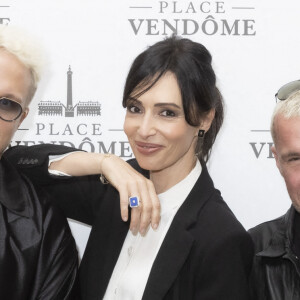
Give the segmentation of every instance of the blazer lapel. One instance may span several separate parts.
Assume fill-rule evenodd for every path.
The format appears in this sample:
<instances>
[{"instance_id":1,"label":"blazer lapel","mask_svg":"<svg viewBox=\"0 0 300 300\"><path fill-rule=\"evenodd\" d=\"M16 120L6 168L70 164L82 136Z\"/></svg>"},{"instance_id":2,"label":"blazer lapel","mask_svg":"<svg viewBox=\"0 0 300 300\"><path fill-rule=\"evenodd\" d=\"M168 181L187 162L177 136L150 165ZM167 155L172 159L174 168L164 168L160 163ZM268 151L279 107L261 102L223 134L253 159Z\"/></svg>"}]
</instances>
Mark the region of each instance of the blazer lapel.
<instances>
[{"instance_id":1,"label":"blazer lapel","mask_svg":"<svg viewBox=\"0 0 300 300\"><path fill-rule=\"evenodd\" d=\"M125 222L121 220L119 194L113 187L109 187L109 190L103 200L101 207L101 215L97 219L97 223L93 228L90 237L91 242L87 246L80 268L81 268L80 280L84 290L82 298L85 299L98 299L103 298L108 285L123 244L129 229L129 221ZM91 276L98 279L96 280L91 280Z\"/></svg>"},{"instance_id":2,"label":"blazer lapel","mask_svg":"<svg viewBox=\"0 0 300 300\"><path fill-rule=\"evenodd\" d=\"M162 299L166 294L174 282L189 254L194 241L194 238L190 230L195 222L199 219L199 215L203 206L209 199L214 190L213 183L208 173L205 165L203 163L202 168L202 172L191 192L176 214L153 264L145 290L143 296L142 300L149 300Z\"/></svg>"}]
</instances>

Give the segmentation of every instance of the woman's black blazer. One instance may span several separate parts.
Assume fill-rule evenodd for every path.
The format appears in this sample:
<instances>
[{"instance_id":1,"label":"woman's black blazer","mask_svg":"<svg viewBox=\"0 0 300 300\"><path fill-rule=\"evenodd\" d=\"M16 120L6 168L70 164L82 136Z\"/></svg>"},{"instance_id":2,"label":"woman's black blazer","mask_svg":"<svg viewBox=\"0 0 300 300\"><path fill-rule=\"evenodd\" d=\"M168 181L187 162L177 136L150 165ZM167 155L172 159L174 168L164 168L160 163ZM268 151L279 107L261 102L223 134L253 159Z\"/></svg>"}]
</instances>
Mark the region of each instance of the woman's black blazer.
<instances>
[{"instance_id":1,"label":"woman's black blazer","mask_svg":"<svg viewBox=\"0 0 300 300\"><path fill-rule=\"evenodd\" d=\"M175 216L153 264L142 300L175 299L188 300L192 299L207 300L247 300L249 295L248 281L253 255L253 247L251 239L247 233L223 200L219 191L215 189L206 167L203 163L202 172L195 185ZM104 295L129 227L129 222L121 221L119 196L117 190L110 185L102 185L97 176L62 179L50 177L47 171L48 155L68 152L71 148L44 145L29 147L16 147L10 149L6 156L25 174L31 178L38 190L43 189L49 193L53 202L61 208L67 217L89 224L92 228L80 268L80 291L82 299L87 300L102 299ZM135 160L128 161L134 168L147 175L138 165Z\"/></svg>"}]
</instances>

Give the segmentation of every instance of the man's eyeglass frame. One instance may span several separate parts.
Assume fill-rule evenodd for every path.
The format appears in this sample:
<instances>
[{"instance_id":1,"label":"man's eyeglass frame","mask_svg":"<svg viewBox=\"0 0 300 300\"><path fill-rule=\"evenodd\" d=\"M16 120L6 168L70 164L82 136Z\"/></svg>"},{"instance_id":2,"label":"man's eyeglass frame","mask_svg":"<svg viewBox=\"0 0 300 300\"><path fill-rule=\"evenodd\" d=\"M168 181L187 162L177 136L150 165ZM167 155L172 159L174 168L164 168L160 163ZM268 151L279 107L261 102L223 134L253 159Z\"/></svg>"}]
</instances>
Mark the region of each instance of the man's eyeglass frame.
<instances>
[{"instance_id":1,"label":"man's eyeglass frame","mask_svg":"<svg viewBox=\"0 0 300 300\"><path fill-rule=\"evenodd\" d=\"M1 113L0 115L0 119L2 119L4 121L8 122L12 122L18 119L22 114L24 110L23 109L20 103L18 103L18 102L7 97L0 97L0 104L2 100L7 100L14 103L15 104L17 104L19 112L18 113L15 117L12 118L14 119L6 119L1 116Z\"/></svg>"}]
</instances>

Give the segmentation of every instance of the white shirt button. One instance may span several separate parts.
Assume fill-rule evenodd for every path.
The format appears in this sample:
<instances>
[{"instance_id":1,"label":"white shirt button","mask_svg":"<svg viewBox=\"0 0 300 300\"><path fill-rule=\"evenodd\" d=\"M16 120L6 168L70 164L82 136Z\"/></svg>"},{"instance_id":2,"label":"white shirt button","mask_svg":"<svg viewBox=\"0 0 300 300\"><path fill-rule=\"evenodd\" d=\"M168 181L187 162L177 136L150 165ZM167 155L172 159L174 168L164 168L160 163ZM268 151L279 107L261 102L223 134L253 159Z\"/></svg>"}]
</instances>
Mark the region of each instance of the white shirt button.
<instances>
[{"instance_id":1,"label":"white shirt button","mask_svg":"<svg viewBox=\"0 0 300 300\"><path fill-rule=\"evenodd\" d=\"M131 256L133 251L133 247L132 246L128 248L128 256L130 257Z\"/></svg>"}]
</instances>

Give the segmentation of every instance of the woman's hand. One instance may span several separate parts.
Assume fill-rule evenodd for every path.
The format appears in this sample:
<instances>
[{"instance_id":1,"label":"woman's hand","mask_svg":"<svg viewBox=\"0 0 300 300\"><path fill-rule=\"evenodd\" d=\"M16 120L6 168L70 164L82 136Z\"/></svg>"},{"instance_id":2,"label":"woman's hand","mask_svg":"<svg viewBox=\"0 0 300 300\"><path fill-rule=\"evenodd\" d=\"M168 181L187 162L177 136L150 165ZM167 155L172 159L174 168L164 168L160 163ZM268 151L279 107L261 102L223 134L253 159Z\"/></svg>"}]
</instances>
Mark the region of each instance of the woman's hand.
<instances>
[{"instance_id":1,"label":"woman's hand","mask_svg":"<svg viewBox=\"0 0 300 300\"><path fill-rule=\"evenodd\" d=\"M154 188L153 183L131 167L129 164L120 158L114 155L107 157L103 156L101 166L102 172L110 183L120 192L121 215L123 220L127 222L128 216L128 201L129 197L136 196L140 199L140 206L131 209L131 218L130 229L135 235L139 230L142 235L145 234L150 223L154 230L157 228L160 220L160 204Z\"/></svg>"},{"instance_id":2,"label":"woman's hand","mask_svg":"<svg viewBox=\"0 0 300 300\"><path fill-rule=\"evenodd\" d=\"M128 221L128 205L129 197L135 196L139 198L141 204L137 207L131 209L131 216L130 229L135 235L138 231L143 235L145 234L150 223L154 230L158 227L160 219L160 203L157 196L152 182L134 169L126 162L117 156L110 154L110 155L95 153L75 152L58 161L51 163L49 169L60 171L72 176L80 176L98 174L103 174L112 186L113 186L117 189L120 195L120 202L121 214L123 221Z\"/></svg>"}]
</instances>

